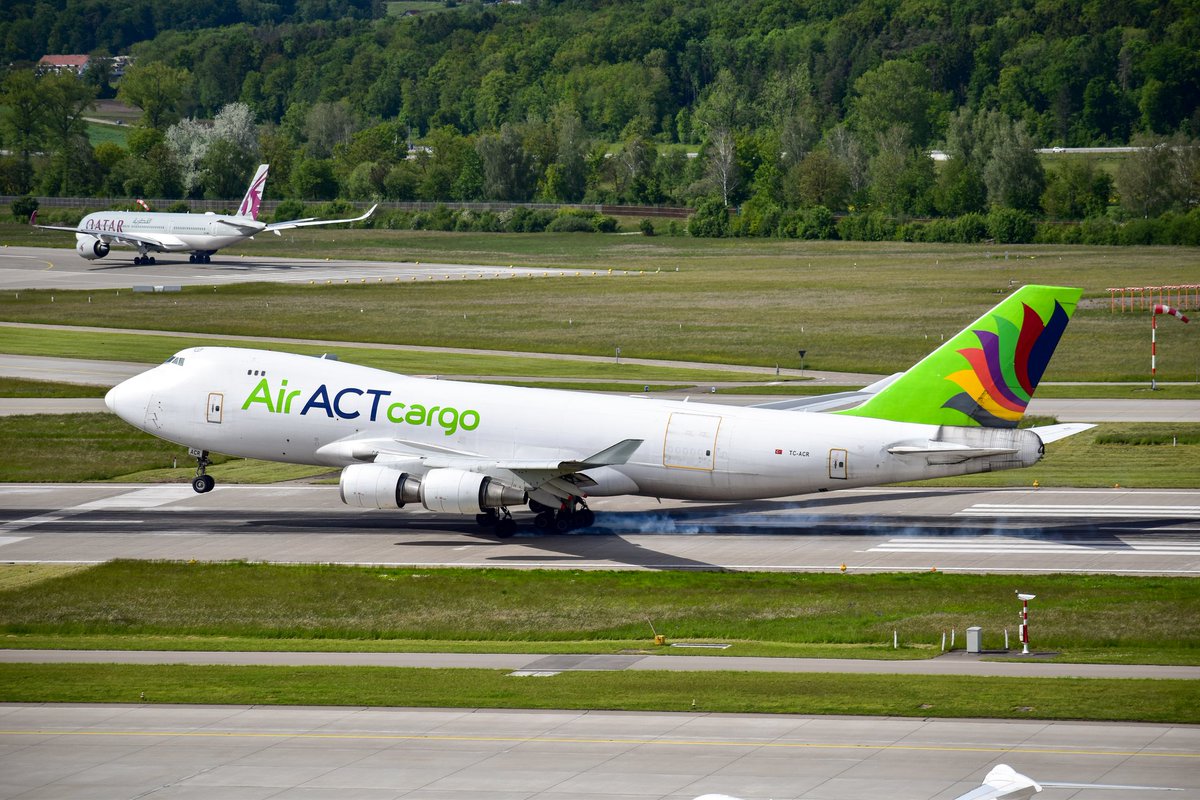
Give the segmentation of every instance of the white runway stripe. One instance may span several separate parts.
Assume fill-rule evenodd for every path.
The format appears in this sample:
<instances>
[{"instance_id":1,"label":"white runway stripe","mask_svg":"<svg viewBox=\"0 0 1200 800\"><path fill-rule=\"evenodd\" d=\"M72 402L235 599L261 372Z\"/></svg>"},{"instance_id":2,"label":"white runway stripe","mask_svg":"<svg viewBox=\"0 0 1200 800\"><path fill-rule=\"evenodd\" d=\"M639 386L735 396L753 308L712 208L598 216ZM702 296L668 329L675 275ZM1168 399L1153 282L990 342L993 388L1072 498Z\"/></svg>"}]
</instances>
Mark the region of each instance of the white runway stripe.
<instances>
[{"instance_id":1,"label":"white runway stripe","mask_svg":"<svg viewBox=\"0 0 1200 800\"><path fill-rule=\"evenodd\" d=\"M983 554L1059 554L1200 556L1200 540L1185 543L1161 540L1145 540L1116 542L1112 539L1098 539L1078 540L1073 542L1051 541L1043 543L1022 539L999 540L993 539L943 539L927 537L911 537L891 540L871 548L866 552L879 552Z\"/></svg>"},{"instance_id":2,"label":"white runway stripe","mask_svg":"<svg viewBox=\"0 0 1200 800\"><path fill-rule=\"evenodd\" d=\"M954 516L1001 517L1079 517L1083 518L1106 517L1139 517L1200 519L1200 506L1128 505L1057 505L989 504L983 503L970 506L955 513Z\"/></svg>"}]
</instances>

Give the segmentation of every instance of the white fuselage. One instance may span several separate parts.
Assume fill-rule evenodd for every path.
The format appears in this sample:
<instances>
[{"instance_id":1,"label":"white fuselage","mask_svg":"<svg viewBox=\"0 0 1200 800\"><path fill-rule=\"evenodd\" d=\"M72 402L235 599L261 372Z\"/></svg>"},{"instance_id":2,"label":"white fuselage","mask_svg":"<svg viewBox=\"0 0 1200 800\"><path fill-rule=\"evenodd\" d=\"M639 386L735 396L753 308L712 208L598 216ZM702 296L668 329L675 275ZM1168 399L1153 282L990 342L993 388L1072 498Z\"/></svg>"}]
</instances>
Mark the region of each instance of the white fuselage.
<instances>
[{"instance_id":1,"label":"white fuselage","mask_svg":"<svg viewBox=\"0 0 1200 800\"><path fill-rule=\"evenodd\" d=\"M122 236L138 236L151 238L160 242L161 246L149 246L149 250L173 252L188 251L209 252L221 249L246 239L259 231L234 228L229 222L244 227L261 228L265 225L247 217L236 217L224 215L158 212L132 212L107 211L88 214L79 224L80 229L94 231L94 236L87 233L76 233L77 245L88 245L98 237L115 239L114 243L121 243Z\"/></svg>"},{"instance_id":2,"label":"white fuselage","mask_svg":"<svg viewBox=\"0 0 1200 800\"><path fill-rule=\"evenodd\" d=\"M401 450L463 454L498 461L580 459L631 438L643 441L627 464L587 469L590 495L632 494L682 499L745 500L1025 466L1039 459L1041 442L1031 431L960 429L854 417L414 378L366 367L306 356L254 350L202 347L181 351L175 358L114 388L107 398L110 407L128 422L159 437L194 448L274 461L342 466L354 463L355 440L392 440ZM891 447L954 440L971 436L969 444L1005 445L1018 451L983 459L888 453Z\"/></svg>"}]
</instances>

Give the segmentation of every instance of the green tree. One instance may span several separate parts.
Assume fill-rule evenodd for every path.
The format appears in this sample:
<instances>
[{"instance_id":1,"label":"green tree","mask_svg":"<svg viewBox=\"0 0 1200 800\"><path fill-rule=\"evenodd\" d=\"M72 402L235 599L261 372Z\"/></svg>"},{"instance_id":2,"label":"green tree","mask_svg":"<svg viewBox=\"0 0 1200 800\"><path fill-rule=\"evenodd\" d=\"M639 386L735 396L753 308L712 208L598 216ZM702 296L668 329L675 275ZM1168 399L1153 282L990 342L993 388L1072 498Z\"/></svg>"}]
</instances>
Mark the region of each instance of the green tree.
<instances>
[{"instance_id":1,"label":"green tree","mask_svg":"<svg viewBox=\"0 0 1200 800\"><path fill-rule=\"evenodd\" d=\"M170 66L158 60L141 64L134 64L126 70L117 92L118 99L143 110L142 125L161 130L180 118L182 106L191 89L191 76L188 70Z\"/></svg>"},{"instance_id":2,"label":"green tree","mask_svg":"<svg viewBox=\"0 0 1200 800\"><path fill-rule=\"evenodd\" d=\"M539 178L534 162L517 127L505 122L498 133L481 135L475 145L483 168L484 180L484 197L494 200L524 202L531 198Z\"/></svg>"},{"instance_id":3,"label":"green tree","mask_svg":"<svg viewBox=\"0 0 1200 800\"><path fill-rule=\"evenodd\" d=\"M988 190L988 200L991 205L1025 211L1031 214L1040 213L1040 200L1045 187L1045 173L1035 151L1034 144L1023 123L1001 125L994 135L994 144L982 174Z\"/></svg>"},{"instance_id":4,"label":"green tree","mask_svg":"<svg viewBox=\"0 0 1200 800\"><path fill-rule=\"evenodd\" d=\"M826 148L818 147L807 154L804 159L790 169L785 180L783 196L790 207L807 207L820 206L830 209L841 210L845 208L849 197L850 185L844 166Z\"/></svg>"},{"instance_id":5,"label":"green tree","mask_svg":"<svg viewBox=\"0 0 1200 800\"><path fill-rule=\"evenodd\" d=\"M1046 188L1042 198L1042 206L1049 216L1061 219L1080 219L1105 213L1113 187L1113 180L1107 173L1099 169L1089 160L1070 159L1064 162L1059 168L1048 176Z\"/></svg>"},{"instance_id":6,"label":"green tree","mask_svg":"<svg viewBox=\"0 0 1200 800\"><path fill-rule=\"evenodd\" d=\"M47 75L37 83L42 104L48 143L53 152L47 186L52 187L61 195L70 195L73 186L77 189L86 189L94 177L92 150L86 135L85 111L94 106L95 90L72 74L66 73L58 75Z\"/></svg>"},{"instance_id":7,"label":"green tree","mask_svg":"<svg viewBox=\"0 0 1200 800\"><path fill-rule=\"evenodd\" d=\"M688 218L687 229L690 235L697 237L718 238L729 236L731 228L728 210L720 198L710 198L704 200L697 205L695 213Z\"/></svg>"},{"instance_id":8,"label":"green tree","mask_svg":"<svg viewBox=\"0 0 1200 800\"><path fill-rule=\"evenodd\" d=\"M223 138L216 138L210 144L200 162L199 185L206 199L234 199L240 197L255 166L255 155L233 141Z\"/></svg>"},{"instance_id":9,"label":"green tree","mask_svg":"<svg viewBox=\"0 0 1200 800\"><path fill-rule=\"evenodd\" d=\"M939 126L939 118L944 100L931 89L932 78L928 70L922 65L907 60L891 60L860 76L854 83L854 97L851 102L849 118L853 126L864 134L868 143L896 126L902 126L909 134L908 146L925 147Z\"/></svg>"},{"instance_id":10,"label":"green tree","mask_svg":"<svg viewBox=\"0 0 1200 800\"><path fill-rule=\"evenodd\" d=\"M33 174L31 154L40 149L46 126L45 110L37 82L32 73L25 70L13 70L5 77L0 94L0 129L9 148L17 154L19 161L13 180L17 191L21 193L29 191Z\"/></svg>"}]
</instances>

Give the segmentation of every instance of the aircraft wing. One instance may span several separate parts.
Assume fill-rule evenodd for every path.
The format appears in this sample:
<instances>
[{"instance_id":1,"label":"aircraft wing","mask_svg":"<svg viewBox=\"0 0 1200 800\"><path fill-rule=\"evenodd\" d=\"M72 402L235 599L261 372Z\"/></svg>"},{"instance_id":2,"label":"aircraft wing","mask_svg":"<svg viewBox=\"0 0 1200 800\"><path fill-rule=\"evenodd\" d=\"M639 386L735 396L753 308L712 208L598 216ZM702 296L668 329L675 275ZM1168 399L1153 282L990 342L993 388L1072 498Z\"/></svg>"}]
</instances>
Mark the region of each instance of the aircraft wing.
<instances>
[{"instance_id":1,"label":"aircraft wing","mask_svg":"<svg viewBox=\"0 0 1200 800\"><path fill-rule=\"evenodd\" d=\"M144 245L162 250L183 247L184 243L176 237L170 236L152 236L123 232L119 233L91 230L75 227L43 225L36 224L32 227L44 229L55 230L87 235L110 244L125 244L133 246Z\"/></svg>"},{"instance_id":2,"label":"aircraft wing","mask_svg":"<svg viewBox=\"0 0 1200 800\"><path fill-rule=\"evenodd\" d=\"M811 396L790 398L757 404L752 407L779 410L805 412L818 412L835 411L854 407L876 394L904 373L896 373L858 390Z\"/></svg>"},{"instance_id":3,"label":"aircraft wing","mask_svg":"<svg viewBox=\"0 0 1200 800\"><path fill-rule=\"evenodd\" d=\"M318 451L320 455L337 459L351 459L362 462L393 465L397 469L423 469L454 468L486 475L525 489L531 497L547 504L555 504L595 484L583 470L625 464L642 443L643 439L627 439L586 457L562 459L498 459L479 454L409 440L387 439L350 439L325 445Z\"/></svg>"},{"instance_id":4,"label":"aircraft wing","mask_svg":"<svg viewBox=\"0 0 1200 800\"><path fill-rule=\"evenodd\" d=\"M377 204L371 207L367 212L360 216L353 218L330 220L323 220L312 218L307 218L281 222L268 224L262 230L274 232L279 236L278 232L282 230L309 226L328 225L357 222L366 220L377 210Z\"/></svg>"}]
</instances>

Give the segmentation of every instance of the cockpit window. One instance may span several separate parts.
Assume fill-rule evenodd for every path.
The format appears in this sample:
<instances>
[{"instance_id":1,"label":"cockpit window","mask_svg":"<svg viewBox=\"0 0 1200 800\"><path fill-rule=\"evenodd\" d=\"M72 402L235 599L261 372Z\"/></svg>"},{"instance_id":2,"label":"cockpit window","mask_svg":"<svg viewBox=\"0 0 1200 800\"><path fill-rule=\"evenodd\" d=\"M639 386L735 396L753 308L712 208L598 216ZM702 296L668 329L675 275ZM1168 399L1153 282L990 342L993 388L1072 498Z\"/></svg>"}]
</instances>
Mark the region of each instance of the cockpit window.
<instances>
[{"instance_id":1,"label":"cockpit window","mask_svg":"<svg viewBox=\"0 0 1200 800\"><path fill-rule=\"evenodd\" d=\"M163 363L169 363L178 365L183 366L185 362L185 358L178 356L173 356L169 358Z\"/></svg>"}]
</instances>

